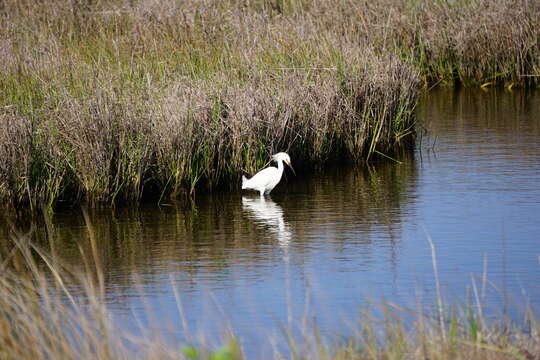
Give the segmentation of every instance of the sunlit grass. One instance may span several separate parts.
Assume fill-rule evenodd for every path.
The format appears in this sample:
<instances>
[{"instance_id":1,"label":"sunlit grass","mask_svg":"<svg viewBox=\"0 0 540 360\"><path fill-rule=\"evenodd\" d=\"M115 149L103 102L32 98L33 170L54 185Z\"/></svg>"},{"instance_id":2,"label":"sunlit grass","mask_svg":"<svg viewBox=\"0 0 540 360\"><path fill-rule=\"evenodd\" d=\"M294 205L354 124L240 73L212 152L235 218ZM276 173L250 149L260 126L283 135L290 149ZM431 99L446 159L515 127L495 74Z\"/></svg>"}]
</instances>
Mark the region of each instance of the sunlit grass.
<instances>
[{"instance_id":1,"label":"sunlit grass","mask_svg":"<svg viewBox=\"0 0 540 360\"><path fill-rule=\"evenodd\" d=\"M155 1L50 1L46 7L30 1L4 0L0 14L3 30L0 34L0 157L5 160L0 166L0 202L16 207L54 206L60 201L98 204L138 200L146 195L161 199L194 193L198 187L214 188L219 183L237 184L242 172L255 172L276 151L288 151L294 160L310 166L323 164L330 159L365 161L376 156L393 158L398 149L414 143L414 110L420 89L437 84L463 84L471 86L534 86L539 78L539 37L540 9L535 1L493 1L489 0L340 2L288 0L163 2Z\"/></svg>"}]
</instances>

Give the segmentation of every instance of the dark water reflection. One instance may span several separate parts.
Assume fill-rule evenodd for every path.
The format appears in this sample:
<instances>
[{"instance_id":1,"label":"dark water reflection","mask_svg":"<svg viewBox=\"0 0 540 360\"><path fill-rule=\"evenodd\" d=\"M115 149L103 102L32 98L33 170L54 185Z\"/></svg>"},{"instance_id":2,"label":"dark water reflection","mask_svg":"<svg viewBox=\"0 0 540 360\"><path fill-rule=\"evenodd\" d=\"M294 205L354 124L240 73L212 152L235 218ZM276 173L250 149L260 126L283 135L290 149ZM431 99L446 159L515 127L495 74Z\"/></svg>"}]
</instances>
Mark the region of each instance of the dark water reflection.
<instances>
[{"instance_id":1,"label":"dark water reflection","mask_svg":"<svg viewBox=\"0 0 540 360\"><path fill-rule=\"evenodd\" d=\"M252 354L269 354L271 338L282 339L282 327L297 331L305 314L316 321L326 335L347 334L357 323L359 309L368 298L383 299L411 307L419 302L434 303L434 286L431 256L426 233L434 240L439 256L438 262L445 299L463 303L472 276L480 277L485 266L492 286L487 290L486 301L495 311L503 311L507 303L524 303L523 289L534 306L539 304L540 280L540 95L536 93L437 91L425 96L418 109L418 119L430 134L420 138L414 155L401 159L401 164L389 163L353 168L329 168L319 173L289 178L264 199L249 193L227 193L199 194L193 202L113 210L92 210L89 215L99 243L99 255L105 270L108 301L120 320L132 327L136 318L146 318L143 309L150 309L158 321L149 326L161 326L179 334L183 331L172 286L178 290L189 333L203 333L208 339L217 338L230 325ZM80 252L91 253L87 228L80 210L57 213L53 219L55 240L49 245L58 257L77 267L82 263Z\"/></svg>"}]
</instances>

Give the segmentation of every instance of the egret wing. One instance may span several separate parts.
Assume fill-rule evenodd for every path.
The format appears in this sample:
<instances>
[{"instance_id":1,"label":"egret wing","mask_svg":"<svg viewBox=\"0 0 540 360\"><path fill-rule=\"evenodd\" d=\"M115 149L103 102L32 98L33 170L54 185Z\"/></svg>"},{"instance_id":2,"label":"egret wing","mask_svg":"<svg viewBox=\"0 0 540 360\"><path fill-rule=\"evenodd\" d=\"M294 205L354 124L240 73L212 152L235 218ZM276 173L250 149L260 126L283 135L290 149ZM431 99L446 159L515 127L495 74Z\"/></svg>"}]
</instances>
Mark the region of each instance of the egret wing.
<instances>
[{"instance_id":1,"label":"egret wing","mask_svg":"<svg viewBox=\"0 0 540 360\"><path fill-rule=\"evenodd\" d=\"M256 174L250 179L249 180L249 186L255 188L265 188L272 183L276 176L277 168L273 167L269 167L262 170Z\"/></svg>"}]
</instances>

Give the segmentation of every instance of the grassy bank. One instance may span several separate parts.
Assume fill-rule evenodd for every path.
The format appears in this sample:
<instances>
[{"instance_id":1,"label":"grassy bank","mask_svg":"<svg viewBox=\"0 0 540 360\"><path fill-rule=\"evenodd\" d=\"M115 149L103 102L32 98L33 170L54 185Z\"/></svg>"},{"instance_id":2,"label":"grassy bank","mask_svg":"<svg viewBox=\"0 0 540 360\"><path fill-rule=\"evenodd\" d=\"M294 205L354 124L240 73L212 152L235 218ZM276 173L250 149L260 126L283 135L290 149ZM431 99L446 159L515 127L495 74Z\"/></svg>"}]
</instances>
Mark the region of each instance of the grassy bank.
<instances>
[{"instance_id":1,"label":"grassy bank","mask_svg":"<svg viewBox=\"0 0 540 360\"><path fill-rule=\"evenodd\" d=\"M188 333L185 339L172 339L167 328L159 324L140 324L140 330L121 328L106 304L107 294L104 266L99 255L99 240L85 213L89 243L82 257L85 261L76 268L64 264L54 251L50 252L29 242L30 234L12 233L13 243L0 250L0 358L15 359L202 359L226 360L250 358L243 351L242 344L231 335L221 348L211 347L203 337ZM284 345L288 340L288 348L279 347L272 358L317 359L535 359L540 356L540 342L538 322L531 310L526 310L522 321L513 322L501 315L497 321L486 315L483 294L487 279L477 283L473 280L470 293L463 305L450 306L441 298L436 306L429 308L419 305L413 309L406 309L395 305L381 303L365 313L353 335L334 343L318 331L316 325L302 326L303 330L300 337L290 337L284 332ZM171 282L178 304L178 314L169 314L169 320L183 324L181 297ZM133 310L144 317L153 318L151 311L138 308ZM133 287L141 293L145 286L142 279L140 285ZM217 321L216 326L226 326Z\"/></svg>"},{"instance_id":2,"label":"grassy bank","mask_svg":"<svg viewBox=\"0 0 540 360\"><path fill-rule=\"evenodd\" d=\"M288 151L296 164L320 164L340 158L357 161L381 154L390 154L414 141L414 109L421 86L442 82L472 84L536 85L539 64L539 6L535 1L471 1L343 2L287 0L271 1L188 1L179 3L144 1L59 1L37 2L8 0L0 4L0 59L2 63L0 86L0 202L17 207L45 204L51 208L60 201L102 203L137 200L147 195L160 200L192 192L201 184L210 188L221 182L237 183L242 172L252 173L261 168L273 152Z\"/></svg>"}]
</instances>

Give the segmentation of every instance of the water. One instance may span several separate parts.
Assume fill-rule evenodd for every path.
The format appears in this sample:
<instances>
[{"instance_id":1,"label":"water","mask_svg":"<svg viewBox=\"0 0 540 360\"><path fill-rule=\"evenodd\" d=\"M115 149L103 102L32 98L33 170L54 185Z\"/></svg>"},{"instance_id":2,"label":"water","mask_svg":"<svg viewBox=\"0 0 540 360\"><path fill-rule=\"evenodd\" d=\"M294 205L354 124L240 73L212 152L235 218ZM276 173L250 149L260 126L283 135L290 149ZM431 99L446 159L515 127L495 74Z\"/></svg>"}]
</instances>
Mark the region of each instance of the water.
<instances>
[{"instance_id":1,"label":"water","mask_svg":"<svg viewBox=\"0 0 540 360\"><path fill-rule=\"evenodd\" d=\"M91 211L90 215L99 243L100 258L105 270L108 302L118 320L131 329L137 328L137 321L150 328L157 327L183 338L185 331L193 335L202 334L212 343L218 343L229 328L240 338L247 352L255 357L268 357L272 352L272 341L283 342L284 328L300 334L304 318L315 321L325 336L348 335L357 328L360 311L370 299L380 303L384 299L413 309L419 303L434 304L436 294L429 236L435 245L443 296L449 303L464 303L474 280L480 289L484 270L491 283L484 289L486 308L495 315L528 301L538 307L540 290L540 93L464 91L456 92L441 90L426 95L417 110L419 122L429 132L420 137L414 154L400 160L401 164L389 163L353 168L339 167L296 177L291 174L264 200L255 193L226 192L198 195L193 202L159 207L147 205L137 208ZM50 246L61 258L75 266L82 263L79 246L89 255L90 250L85 222L78 209L54 215L56 239ZM179 313L173 289L178 290L183 315ZM188 329L181 326L183 316Z\"/></svg>"}]
</instances>

